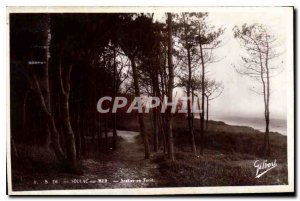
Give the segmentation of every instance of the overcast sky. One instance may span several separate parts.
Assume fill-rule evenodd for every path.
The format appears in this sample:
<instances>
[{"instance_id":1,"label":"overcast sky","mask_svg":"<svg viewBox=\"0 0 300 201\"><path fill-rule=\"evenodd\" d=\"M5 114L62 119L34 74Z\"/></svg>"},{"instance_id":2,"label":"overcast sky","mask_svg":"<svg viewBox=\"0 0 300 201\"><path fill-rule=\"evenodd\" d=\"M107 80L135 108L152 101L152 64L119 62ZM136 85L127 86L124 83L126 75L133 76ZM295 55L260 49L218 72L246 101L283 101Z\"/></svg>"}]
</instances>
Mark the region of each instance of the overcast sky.
<instances>
[{"instance_id":1,"label":"overcast sky","mask_svg":"<svg viewBox=\"0 0 300 201\"><path fill-rule=\"evenodd\" d=\"M271 30L271 31L281 43L280 50L285 52L278 58L278 62L282 62L286 65L286 38L290 36L286 28L286 17L284 12L269 11L255 12L257 11L246 12L240 9L239 11L228 12L225 9L224 12L209 12L209 16L208 21L217 27L222 26L226 28L226 30L222 37L224 42L222 47L215 51L216 56L223 59L217 63L209 65L210 77L224 84L224 90L221 96L217 99L211 101L210 112L211 116L248 116L263 117L264 108L263 97L249 90L255 82L249 78L236 73L232 66L233 64L238 65L239 63L241 47L237 40L233 36L232 28L236 25L240 27L244 23L250 24L255 23L261 23L267 25ZM282 72L271 80L271 94L270 105L271 117L276 118L286 118L286 97L287 88L286 82L287 72L284 65L283 66ZM158 13L154 15L155 19L162 20L164 14Z\"/></svg>"}]
</instances>

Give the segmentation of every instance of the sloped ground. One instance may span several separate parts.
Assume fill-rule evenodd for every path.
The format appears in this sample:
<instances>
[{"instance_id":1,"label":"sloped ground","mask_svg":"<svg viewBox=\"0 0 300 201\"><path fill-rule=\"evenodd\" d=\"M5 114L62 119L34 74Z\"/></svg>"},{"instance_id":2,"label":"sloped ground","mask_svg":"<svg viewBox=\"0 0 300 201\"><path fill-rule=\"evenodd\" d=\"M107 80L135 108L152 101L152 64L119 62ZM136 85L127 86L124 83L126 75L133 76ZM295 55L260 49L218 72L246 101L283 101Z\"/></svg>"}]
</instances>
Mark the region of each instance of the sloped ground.
<instances>
[{"instance_id":1,"label":"sloped ground","mask_svg":"<svg viewBox=\"0 0 300 201\"><path fill-rule=\"evenodd\" d=\"M212 128L221 127L226 127L227 132L222 131L216 132L209 131L206 135L206 143L205 154L202 156L196 156L190 153L190 147L184 125L180 125L180 120L175 125L174 134L176 135L175 148L176 161L169 161L162 152L152 153L151 160L145 160L143 144L138 132L130 131L117 131L120 138L116 151L109 149L107 153L99 154L93 146L93 143L90 144L90 152L87 158L81 160L81 168L82 174L61 173L64 171L39 172L34 170L30 172L20 171L14 171L13 178L14 190L80 189L126 188L164 187L215 186L260 185L283 185L288 183L286 145L286 137L278 134L271 134L272 156L268 158L262 158L261 156L257 155L259 146L262 141L263 137L262 133L257 132L249 133L247 129L243 128L239 130L241 132L231 132L231 127L218 123ZM255 160L263 160L268 159L269 162L277 160L278 166L268 172L259 179L255 178L256 170L253 164Z\"/></svg>"},{"instance_id":2,"label":"sloped ground","mask_svg":"<svg viewBox=\"0 0 300 201\"><path fill-rule=\"evenodd\" d=\"M144 150L142 144L137 140L138 132L124 131L118 131L118 136L120 136L124 139L118 144L117 150L109 154L104 156L106 158L101 158L102 161L98 161L95 159L87 159L83 161L84 171L85 177L90 178L99 178L100 175L108 180L106 184L101 184L97 187L114 188L121 188L144 187L152 187L157 186L159 181L155 179L160 177L159 176L160 173L158 169L158 165L154 163L149 160L144 160Z\"/></svg>"},{"instance_id":3,"label":"sloped ground","mask_svg":"<svg viewBox=\"0 0 300 201\"><path fill-rule=\"evenodd\" d=\"M138 141L141 140L137 137L139 133L130 131L118 131L118 135L123 139L118 144L117 150L93 157L81 160L81 168L82 174L78 175L62 173L47 174L43 173L35 173L34 176L24 174L20 172L14 178L14 190L39 190L62 189L91 189L114 188L120 188L149 187L162 186L164 185L159 172L158 165L150 160L144 160L144 151L142 143Z\"/></svg>"}]
</instances>

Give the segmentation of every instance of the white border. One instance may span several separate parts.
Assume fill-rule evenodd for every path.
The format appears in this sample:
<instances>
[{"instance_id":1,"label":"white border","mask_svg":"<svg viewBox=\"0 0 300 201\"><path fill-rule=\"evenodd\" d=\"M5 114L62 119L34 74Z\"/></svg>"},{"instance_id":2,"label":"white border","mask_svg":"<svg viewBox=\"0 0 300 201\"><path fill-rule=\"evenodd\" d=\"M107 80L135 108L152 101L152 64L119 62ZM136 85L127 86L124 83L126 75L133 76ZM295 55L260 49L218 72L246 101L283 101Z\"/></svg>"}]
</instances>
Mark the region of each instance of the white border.
<instances>
[{"instance_id":1,"label":"white border","mask_svg":"<svg viewBox=\"0 0 300 201\"><path fill-rule=\"evenodd\" d=\"M9 108L10 108L9 91L9 13L43 12L56 13L54 12L90 13L142 12L167 12L209 12L213 11L232 12L255 12L264 11L267 9L276 12L285 12L287 27L287 32L289 36L287 39L287 65L288 79L287 86L288 90L287 99L287 114L288 160L288 177L289 185L261 186L237 186L215 187L187 187L165 188L133 188L111 189L64 190L30 191L12 191L11 180L11 168L10 153L10 146L7 146L7 164L8 186L8 191L9 195L152 195L175 194L221 194L256 193L290 192L294 192L294 79L293 46L294 42L293 37L293 7L153 7L78 7L61 7L7 7L6 24L7 52L6 50L7 66L7 77L8 81L6 94L7 108L6 114L7 120L7 145L10 145L10 119Z\"/></svg>"}]
</instances>

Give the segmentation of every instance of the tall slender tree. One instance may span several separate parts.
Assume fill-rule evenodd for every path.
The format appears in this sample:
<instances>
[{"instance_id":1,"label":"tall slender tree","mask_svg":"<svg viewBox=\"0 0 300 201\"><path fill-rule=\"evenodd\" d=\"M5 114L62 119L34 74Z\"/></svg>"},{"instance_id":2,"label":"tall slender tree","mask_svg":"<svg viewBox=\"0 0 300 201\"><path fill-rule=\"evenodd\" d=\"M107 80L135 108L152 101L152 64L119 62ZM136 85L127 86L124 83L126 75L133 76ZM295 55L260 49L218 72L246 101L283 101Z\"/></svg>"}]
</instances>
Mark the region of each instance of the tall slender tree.
<instances>
[{"instance_id":1,"label":"tall slender tree","mask_svg":"<svg viewBox=\"0 0 300 201\"><path fill-rule=\"evenodd\" d=\"M167 23L168 25L168 66L169 72L168 87L168 91L167 95L168 99L168 102L172 103L173 98L174 78L173 60L172 49L173 51L172 38L172 14L170 13L168 13ZM173 138L172 125L172 121L171 110L168 110L167 114L166 115L167 135L168 137L168 150L169 154L168 155L171 160L174 160L174 151Z\"/></svg>"},{"instance_id":2,"label":"tall slender tree","mask_svg":"<svg viewBox=\"0 0 300 201\"><path fill-rule=\"evenodd\" d=\"M270 155L271 153L270 143L269 136L270 112L270 106L271 84L270 79L277 74L278 74L280 67L276 62L276 58L280 55L276 38L265 25L261 24L253 24L249 25L245 24L240 28L236 26L233 30L235 39L236 37L240 42L245 51L243 56L241 57L242 63L240 67L235 67L236 71L241 74L248 76L261 83L261 89L252 89L254 92L263 96L264 106L264 116L266 124L264 141L262 149L262 155Z\"/></svg>"},{"instance_id":3,"label":"tall slender tree","mask_svg":"<svg viewBox=\"0 0 300 201\"><path fill-rule=\"evenodd\" d=\"M189 132L191 147L192 153L197 154L193 124L193 118L191 104L191 89L192 91L191 85L193 73L193 65L195 62L195 53L196 49L194 41L197 29L196 28L193 24L194 22L189 13L181 13L176 16L175 32L181 47L184 51L180 50L178 54L177 55L178 60L181 60L183 64L186 68L187 74L187 83L186 81L187 86L186 88L188 100L187 98L187 107L188 115L187 117Z\"/></svg>"},{"instance_id":4,"label":"tall slender tree","mask_svg":"<svg viewBox=\"0 0 300 201\"><path fill-rule=\"evenodd\" d=\"M141 16L137 15L135 19L130 15L122 15L122 22L123 26L121 29L120 36L118 42L120 46L126 55L129 59L131 64L132 73L134 88L135 97L140 97L141 95L140 87L139 82L139 75L137 63L138 61L138 54L141 49L143 45L141 45L148 42L144 40L145 35L143 34L147 33L149 27L151 23L151 19L146 16L142 15ZM146 130L145 125L144 117L143 113L138 113L138 118L139 122L140 132L143 138L145 153L145 159L150 159L150 150L148 138L148 134Z\"/></svg>"},{"instance_id":5,"label":"tall slender tree","mask_svg":"<svg viewBox=\"0 0 300 201\"><path fill-rule=\"evenodd\" d=\"M194 26L197 27L197 34L195 38L196 45L197 43L199 47L200 65L201 71L200 75L201 83L201 104L200 123L201 127L200 128L200 144L201 142L200 150L200 154L203 155L204 149L204 129L205 107L205 85L206 69L207 65L211 63L216 62L216 58L214 56L213 52L216 48L220 47L221 42L220 37L224 32L224 28L216 28L208 23L206 19L209 13L192 13L191 15L199 19L195 21Z\"/></svg>"}]
</instances>

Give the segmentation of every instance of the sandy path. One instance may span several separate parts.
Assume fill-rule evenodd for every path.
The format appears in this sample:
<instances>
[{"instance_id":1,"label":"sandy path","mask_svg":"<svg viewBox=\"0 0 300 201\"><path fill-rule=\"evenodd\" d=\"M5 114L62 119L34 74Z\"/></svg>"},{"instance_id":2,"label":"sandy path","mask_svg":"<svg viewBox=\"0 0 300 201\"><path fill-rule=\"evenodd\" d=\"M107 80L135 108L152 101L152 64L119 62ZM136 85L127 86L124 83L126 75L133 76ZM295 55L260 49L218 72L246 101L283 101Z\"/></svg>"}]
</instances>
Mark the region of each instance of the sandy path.
<instances>
[{"instance_id":1,"label":"sandy path","mask_svg":"<svg viewBox=\"0 0 300 201\"><path fill-rule=\"evenodd\" d=\"M118 131L118 136L122 137L122 139L119 143L116 151L112 151L104 156L104 158L96 159L86 159L83 161L84 169L84 173L83 177L91 179L107 179L107 183L95 183L95 188L119 188L142 187L149 187L156 186L158 181L154 180L159 176L158 164L153 163L149 160L144 160L144 151L142 143L137 140L138 132L124 131Z\"/></svg>"}]
</instances>

